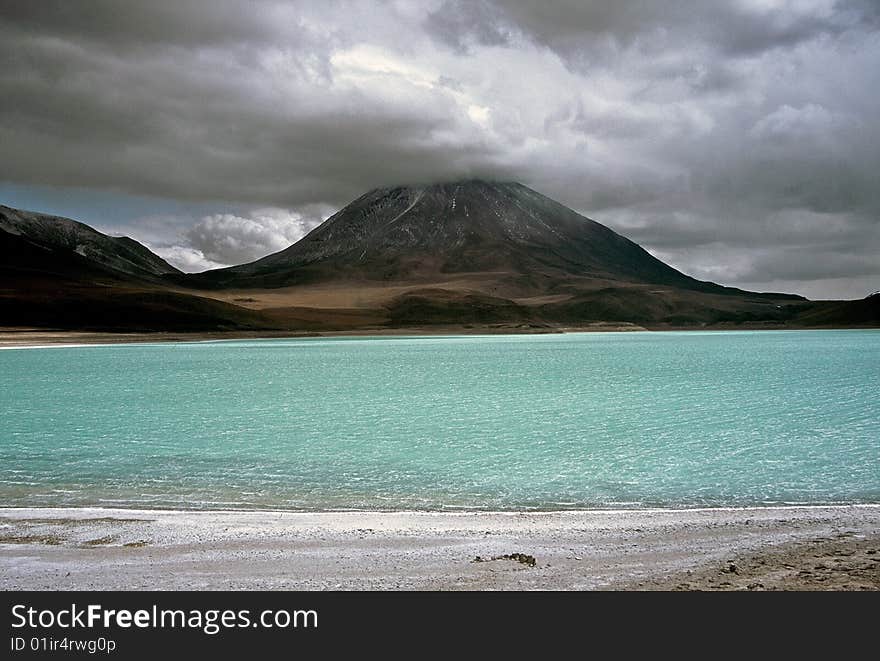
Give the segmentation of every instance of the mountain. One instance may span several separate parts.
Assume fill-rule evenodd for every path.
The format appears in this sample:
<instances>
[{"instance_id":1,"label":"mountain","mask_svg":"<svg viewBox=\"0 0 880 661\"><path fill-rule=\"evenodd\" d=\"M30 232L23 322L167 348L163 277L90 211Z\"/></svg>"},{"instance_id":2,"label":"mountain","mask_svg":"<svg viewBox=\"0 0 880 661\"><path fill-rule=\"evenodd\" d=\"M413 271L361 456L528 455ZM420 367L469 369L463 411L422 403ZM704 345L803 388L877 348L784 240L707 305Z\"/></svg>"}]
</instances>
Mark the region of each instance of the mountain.
<instances>
[{"instance_id":1,"label":"mountain","mask_svg":"<svg viewBox=\"0 0 880 661\"><path fill-rule=\"evenodd\" d=\"M181 273L135 240L125 237L110 237L82 223L69 219L0 206L0 326L104 330L203 330L263 328L271 325L257 312L212 299L170 289L164 277Z\"/></svg>"},{"instance_id":2,"label":"mountain","mask_svg":"<svg viewBox=\"0 0 880 661\"><path fill-rule=\"evenodd\" d=\"M712 293L743 293L736 290L693 279L658 260L634 242L519 183L470 181L417 187L377 188L358 198L287 249L248 264L209 272L198 278L203 282L229 287L275 287L343 280L436 282L454 274L471 273L494 274L524 295L540 293L562 286L608 281L665 285Z\"/></svg>"},{"instance_id":3,"label":"mountain","mask_svg":"<svg viewBox=\"0 0 880 661\"><path fill-rule=\"evenodd\" d=\"M196 330L365 331L408 328L423 329L553 330L602 327L687 328L755 328L880 326L880 295L857 301L812 301L790 294L749 292L694 279L660 261L631 240L518 183L467 181L432 185L375 189L359 197L289 248L247 264L195 274L183 274L133 239L109 237L77 221L0 207L0 325L105 330Z\"/></svg>"}]
</instances>

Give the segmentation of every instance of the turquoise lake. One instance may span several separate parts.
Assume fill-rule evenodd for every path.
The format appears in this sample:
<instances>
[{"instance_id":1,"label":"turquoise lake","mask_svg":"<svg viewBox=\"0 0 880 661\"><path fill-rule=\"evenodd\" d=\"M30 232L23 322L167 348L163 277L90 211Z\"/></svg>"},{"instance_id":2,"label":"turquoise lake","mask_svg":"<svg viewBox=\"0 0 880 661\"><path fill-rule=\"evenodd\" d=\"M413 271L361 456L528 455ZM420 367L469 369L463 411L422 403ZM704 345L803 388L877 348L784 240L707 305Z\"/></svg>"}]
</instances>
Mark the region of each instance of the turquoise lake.
<instances>
[{"instance_id":1,"label":"turquoise lake","mask_svg":"<svg viewBox=\"0 0 880 661\"><path fill-rule=\"evenodd\" d=\"M764 331L756 332L683 332L424 337L322 338L0 350L0 506L89 506L215 509L566 509L612 507L683 507L880 502L880 331Z\"/></svg>"}]
</instances>

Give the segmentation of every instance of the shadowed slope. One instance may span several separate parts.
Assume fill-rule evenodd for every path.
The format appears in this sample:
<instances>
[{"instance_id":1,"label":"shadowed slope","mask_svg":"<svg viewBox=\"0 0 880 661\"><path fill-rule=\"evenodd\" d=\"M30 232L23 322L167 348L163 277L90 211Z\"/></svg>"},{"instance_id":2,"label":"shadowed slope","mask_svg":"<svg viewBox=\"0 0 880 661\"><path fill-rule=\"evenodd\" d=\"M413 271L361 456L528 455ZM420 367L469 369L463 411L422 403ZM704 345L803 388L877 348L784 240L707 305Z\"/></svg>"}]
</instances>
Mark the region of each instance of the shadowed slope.
<instances>
[{"instance_id":1,"label":"shadowed slope","mask_svg":"<svg viewBox=\"0 0 880 661\"><path fill-rule=\"evenodd\" d=\"M0 205L0 234L5 234L3 257L5 265L37 270L57 271L62 265L69 265L76 271L99 269L141 278L154 278L165 275L181 273L177 269L136 241L127 237L110 237L82 223L66 218L13 209ZM13 250L11 237L16 237L22 242L20 248Z\"/></svg>"},{"instance_id":2,"label":"shadowed slope","mask_svg":"<svg viewBox=\"0 0 880 661\"><path fill-rule=\"evenodd\" d=\"M260 329L274 326L262 313L201 296L168 290L162 276L181 273L138 242L126 237L109 237L84 224L64 218L0 207L0 326L17 326L122 331Z\"/></svg>"}]
</instances>

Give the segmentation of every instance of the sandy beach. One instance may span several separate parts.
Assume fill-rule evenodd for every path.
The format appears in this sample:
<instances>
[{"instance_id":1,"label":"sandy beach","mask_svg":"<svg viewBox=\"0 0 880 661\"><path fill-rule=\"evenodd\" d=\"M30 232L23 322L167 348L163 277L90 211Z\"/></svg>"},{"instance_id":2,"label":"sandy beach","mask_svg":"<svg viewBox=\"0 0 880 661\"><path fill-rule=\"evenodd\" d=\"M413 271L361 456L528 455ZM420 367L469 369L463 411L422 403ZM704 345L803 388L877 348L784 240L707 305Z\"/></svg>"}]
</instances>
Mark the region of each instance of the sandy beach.
<instances>
[{"instance_id":1,"label":"sandy beach","mask_svg":"<svg viewBox=\"0 0 880 661\"><path fill-rule=\"evenodd\" d=\"M245 589L350 590L791 590L880 590L880 505L830 507L498 513L342 512L310 513L278 512L199 512L102 509L0 509L0 588L5 590L142 589L179 590Z\"/></svg>"}]
</instances>

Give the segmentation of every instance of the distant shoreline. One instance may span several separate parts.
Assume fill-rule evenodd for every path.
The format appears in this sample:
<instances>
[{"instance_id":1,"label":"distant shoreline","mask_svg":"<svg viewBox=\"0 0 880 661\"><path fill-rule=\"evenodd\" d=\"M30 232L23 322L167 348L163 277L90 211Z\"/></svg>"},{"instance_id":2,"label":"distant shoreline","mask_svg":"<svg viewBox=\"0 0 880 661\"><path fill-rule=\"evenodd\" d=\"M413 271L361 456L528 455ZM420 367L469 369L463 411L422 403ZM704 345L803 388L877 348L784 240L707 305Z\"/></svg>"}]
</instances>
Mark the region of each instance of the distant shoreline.
<instances>
[{"instance_id":1,"label":"distant shoreline","mask_svg":"<svg viewBox=\"0 0 880 661\"><path fill-rule=\"evenodd\" d=\"M606 324L598 323L585 326L571 327L473 326L436 326L327 331L222 331L200 332L144 332L128 333L0 328L0 350L10 348L37 348L173 342L198 342L226 340L291 339L334 337L482 335L527 335L583 333L632 332L708 332L749 331L880 330L875 326L810 327L751 325L692 327L644 327L631 324Z\"/></svg>"},{"instance_id":2,"label":"distant shoreline","mask_svg":"<svg viewBox=\"0 0 880 661\"><path fill-rule=\"evenodd\" d=\"M741 508L558 511L554 512L380 512L188 511L92 508L0 508L0 590L124 589L129 590L295 589L388 590L593 590L880 590L880 505Z\"/></svg>"}]
</instances>

